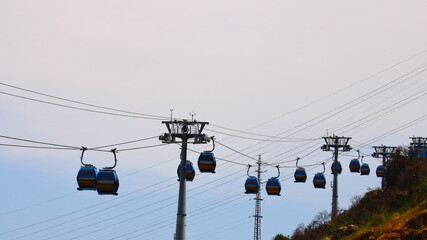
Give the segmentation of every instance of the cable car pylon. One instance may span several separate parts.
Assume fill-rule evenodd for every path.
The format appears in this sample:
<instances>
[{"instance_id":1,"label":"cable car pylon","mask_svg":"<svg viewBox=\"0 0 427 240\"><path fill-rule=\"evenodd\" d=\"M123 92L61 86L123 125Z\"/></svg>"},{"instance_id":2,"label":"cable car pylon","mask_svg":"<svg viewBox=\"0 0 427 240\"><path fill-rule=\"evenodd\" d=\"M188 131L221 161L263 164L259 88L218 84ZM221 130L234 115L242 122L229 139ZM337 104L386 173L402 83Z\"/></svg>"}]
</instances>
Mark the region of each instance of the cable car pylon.
<instances>
[{"instance_id":1,"label":"cable car pylon","mask_svg":"<svg viewBox=\"0 0 427 240\"><path fill-rule=\"evenodd\" d=\"M372 155L374 158L378 158L382 157L382 169L380 165L377 170L377 176L383 177L382 178L381 184L381 188L384 189L386 188L385 171L387 170L388 160L388 156L394 152L396 148L397 147L391 146L386 146L382 145L380 146L373 146L373 147L375 151ZM383 174L381 171L380 176L379 176L378 171L378 169L380 170L384 172Z\"/></svg>"},{"instance_id":2,"label":"cable car pylon","mask_svg":"<svg viewBox=\"0 0 427 240\"><path fill-rule=\"evenodd\" d=\"M412 142L410 145L410 150L409 152L411 157L419 157L417 158L423 157L427 157L427 138L423 137L415 137L410 137L411 140L412 138Z\"/></svg>"},{"instance_id":3,"label":"cable car pylon","mask_svg":"<svg viewBox=\"0 0 427 240\"><path fill-rule=\"evenodd\" d=\"M182 145L180 157L181 159L180 163L180 167L178 176L186 176L187 154L187 144L189 139L194 139L193 144L204 144L211 140L205 134L201 134L206 124L210 124L207 122L199 122L195 120L190 121L186 120L173 120L171 116L171 121L163 121L162 123L166 125L168 132L163 134L158 138L164 143L181 143ZM179 177L179 190L178 205L176 225L175 240L186 240L186 233L185 229L186 223L186 177ZM181 139L181 141L177 141L177 137Z\"/></svg>"},{"instance_id":4,"label":"cable car pylon","mask_svg":"<svg viewBox=\"0 0 427 240\"><path fill-rule=\"evenodd\" d=\"M352 138L350 137L340 137L333 135L334 136L323 137L324 141L327 143L320 148L324 151L334 151L334 166L333 177L334 175L333 182L332 207L331 216L332 221L337 216L338 212L338 154L341 147L343 149L340 151L350 151L351 149L352 148L348 145L348 141Z\"/></svg>"}]
</instances>

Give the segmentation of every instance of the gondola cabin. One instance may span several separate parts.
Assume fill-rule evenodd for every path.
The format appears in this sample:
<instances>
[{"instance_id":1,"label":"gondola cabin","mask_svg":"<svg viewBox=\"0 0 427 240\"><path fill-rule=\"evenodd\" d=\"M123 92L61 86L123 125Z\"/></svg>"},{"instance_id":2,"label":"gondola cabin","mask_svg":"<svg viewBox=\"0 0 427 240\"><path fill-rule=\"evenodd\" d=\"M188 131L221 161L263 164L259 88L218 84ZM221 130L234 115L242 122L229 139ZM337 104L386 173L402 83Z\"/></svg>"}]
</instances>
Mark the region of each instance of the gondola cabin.
<instances>
[{"instance_id":1,"label":"gondola cabin","mask_svg":"<svg viewBox=\"0 0 427 240\"><path fill-rule=\"evenodd\" d=\"M198 165L200 172L205 173L215 173L216 164L216 160L214 154L210 152L204 152L202 153L201 153L198 159Z\"/></svg>"},{"instance_id":2,"label":"gondola cabin","mask_svg":"<svg viewBox=\"0 0 427 240\"><path fill-rule=\"evenodd\" d=\"M81 191L82 190L96 190L96 182L97 171L96 167L92 165L87 164L83 166L82 166L79 171L77 175L77 180L78 186L77 190Z\"/></svg>"},{"instance_id":3,"label":"gondola cabin","mask_svg":"<svg viewBox=\"0 0 427 240\"><path fill-rule=\"evenodd\" d=\"M193 180L195 176L195 171L192 162L188 161L187 160L185 167L185 175L186 181L193 181ZM181 162L178 166L177 170L178 178L178 182L180 179L180 174Z\"/></svg>"},{"instance_id":4,"label":"gondola cabin","mask_svg":"<svg viewBox=\"0 0 427 240\"><path fill-rule=\"evenodd\" d=\"M326 179L323 173L319 173L315 174L315 175L313 179L313 184L315 188L323 188L324 190L326 183Z\"/></svg>"},{"instance_id":5,"label":"gondola cabin","mask_svg":"<svg viewBox=\"0 0 427 240\"><path fill-rule=\"evenodd\" d=\"M382 165L381 165L377 167L376 172L377 177L385 177L386 172L386 168Z\"/></svg>"},{"instance_id":6,"label":"gondola cabin","mask_svg":"<svg viewBox=\"0 0 427 240\"><path fill-rule=\"evenodd\" d=\"M349 167L351 172L358 172L356 173L360 172L360 163L358 159L354 159L350 161Z\"/></svg>"},{"instance_id":7,"label":"gondola cabin","mask_svg":"<svg viewBox=\"0 0 427 240\"><path fill-rule=\"evenodd\" d=\"M305 183L307 178L307 176L306 172L304 168L297 168L294 174L295 182L296 183Z\"/></svg>"},{"instance_id":8,"label":"gondola cabin","mask_svg":"<svg viewBox=\"0 0 427 240\"><path fill-rule=\"evenodd\" d=\"M335 168L336 165L337 167L337 173L340 174L342 173L342 166L340 162L338 161L339 162L334 162L332 163L331 168L332 174L334 174Z\"/></svg>"},{"instance_id":9,"label":"gondola cabin","mask_svg":"<svg viewBox=\"0 0 427 240\"><path fill-rule=\"evenodd\" d=\"M119 186L119 182L118 177L115 171L115 170L108 168L103 168L105 169L100 170L97 175L97 188L98 194L103 195L118 195L117 193Z\"/></svg>"},{"instance_id":10,"label":"gondola cabin","mask_svg":"<svg viewBox=\"0 0 427 240\"><path fill-rule=\"evenodd\" d=\"M267 182L266 186L266 190L268 195L273 195L280 196L281 189L281 185L278 179L279 178L270 178Z\"/></svg>"},{"instance_id":11,"label":"gondola cabin","mask_svg":"<svg viewBox=\"0 0 427 240\"><path fill-rule=\"evenodd\" d=\"M370 173L370 169L368 164L365 163L361 165L360 171L361 175L369 175Z\"/></svg>"},{"instance_id":12,"label":"gondola cabin","mask_svg":"<svg viewBox=\"0 0 427 240\"><path fill-rule=\"evenodd\" d=\"M249 194L257 194L259 190L260 186L260 184L257 178L252 176L251 176L249 177L248 177L245 183L245 188L246 192L244 193Z\"/></svg>"}]
</instances>

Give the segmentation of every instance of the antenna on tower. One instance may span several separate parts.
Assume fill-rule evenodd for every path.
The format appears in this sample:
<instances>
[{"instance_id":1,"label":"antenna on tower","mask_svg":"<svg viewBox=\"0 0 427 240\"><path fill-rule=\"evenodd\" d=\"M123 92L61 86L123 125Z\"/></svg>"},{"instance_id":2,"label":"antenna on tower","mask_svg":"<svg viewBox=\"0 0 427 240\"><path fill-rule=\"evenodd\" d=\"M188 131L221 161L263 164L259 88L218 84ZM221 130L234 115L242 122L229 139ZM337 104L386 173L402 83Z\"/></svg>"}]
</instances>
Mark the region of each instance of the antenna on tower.
<instances>
[{"instance_id":1,"label":"antenna on tower","mask_svg":"<svg viewBox=\"0 0 427 240\"><path fill-rule=\"evenodd\" d=\"M194 116L196 116L196 113L192 112L188 114L192 115L190 116L192 117L192 121L194 121Z\"/></svg>"},{"instance_id":2,"label":"antenna on tower","mask_svg":"<svg viewBox=\"0 0 427 240\"><path fill-rule=\"evenodd\" d=\"M172 118L173 112L174 109L170 109L171 115L170 113L171 118L170 116L170 121L173 121L173 116Z\"/></svg>"}]
</instances>

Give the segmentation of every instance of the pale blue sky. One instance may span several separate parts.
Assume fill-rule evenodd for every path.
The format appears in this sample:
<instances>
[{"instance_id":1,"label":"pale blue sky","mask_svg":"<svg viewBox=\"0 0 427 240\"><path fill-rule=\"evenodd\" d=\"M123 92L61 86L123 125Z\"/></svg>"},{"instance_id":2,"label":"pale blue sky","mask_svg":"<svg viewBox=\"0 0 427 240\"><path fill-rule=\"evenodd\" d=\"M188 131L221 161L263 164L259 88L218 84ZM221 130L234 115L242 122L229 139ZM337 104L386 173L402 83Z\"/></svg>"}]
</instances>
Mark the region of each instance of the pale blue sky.
<instances>
[{"instance_id":1,"label":"pale blue sky","mask_svg":"<svg viewBox=\"0 0 427 240\"><path fill-rule=\"evenodd\" d=\"M108 107L154 115L169 116L169 109L173 108L175 117L189 117L188 113L196 112L196 118L220 126L241 130L254 128L250 132L271 136L276 135L307 139L318 139L328 132L352 137L350 144L368 154L373 151L364 145L408 145L410 135L427 136L424 121L385 137L381 136L424 115L426 76L424 65L427 61L426 1L104 1L0 1L0 82L57 96ZM51 237L58 239L94 239L106 236L125 239L144 233L141 239L172 239L175 222L178 185L175 178L180 146L171 145L140 150L119 152L117 170L121 183L118 197L100 196L93 192L76 192L76 175L80 165L80 151L50 150L0 147L1 179L5 184L0 212L1 233L37 223L41 224L1 235L0 239L45 239ZM111 116L57 107L0 94L1 135L69 145L93 147L160 135L167 130L160 121ZM219 161L216 175L197 173L194 182L188 184L188 239L251 239L253 232L253 196L244 196L245 167ZM285 176L293 174L294 168L282 169L282 197L264 196L262 238L271 239L276 233L291 234L298 223L308 223L317 212L330 209L331 195L329 162L327 172L327 190L314 189L311 181L314 173L322 170L320 164L310 172L306 184L296 184ZM264 142L230 137L209 130L238 134L227 130L211 126L205 132L228 146L253 157L261 154L263 159L271 163L290 161L302 156L301 164L316 164L332 156L320 150L321 140L310 142ZM380 181L375 176L361 177L349 173L347 166L356 153L341 157L344 169L340 179L339 201L341 207L347 208L353 196L380 185ZM112 153L87 152L86 158L100 168L111 163ZM215 155L244 164L254 163L249 159L235 154L225 147L217 146ZM62 104L68 103L0 85L0 92L14 94ZM157 138L119 148L159 144ZM346 103L350 104L322 119L322 115ZM264 179L276 175L274 168L266 168ZM372 172L379 162L367 156ZM2 138L0 143L26 144ZM210 146L190 146L200 152ZM189 153L189 158L196 164L197 154ZM253 135L241 135L250 138L266 138ZM294 166L293 161L281 166ZM322 100L303 108L318 99ZM57 217L51 221L39 223Z\"/></svg>"}]
</instances>

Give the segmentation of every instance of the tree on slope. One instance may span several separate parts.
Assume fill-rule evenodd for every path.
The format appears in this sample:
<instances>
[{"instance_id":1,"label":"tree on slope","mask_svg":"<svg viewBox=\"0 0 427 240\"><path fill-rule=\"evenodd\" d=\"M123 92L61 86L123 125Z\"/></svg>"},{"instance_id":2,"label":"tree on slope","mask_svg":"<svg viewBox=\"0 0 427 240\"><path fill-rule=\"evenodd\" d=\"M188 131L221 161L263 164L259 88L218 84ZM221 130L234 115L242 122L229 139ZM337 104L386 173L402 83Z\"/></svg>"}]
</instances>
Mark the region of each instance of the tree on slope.
<instances>
[{"instance_id":1,"label":"tree on slope","mask_svg":"<svg viewBox=\"0 0 427 240\"><path fill-rule=\"evenodd\" d=\"M290 240L290 238L285 236L281 234L277 234L273 239L274 240Z\"/></svg>"}]
</instances>

